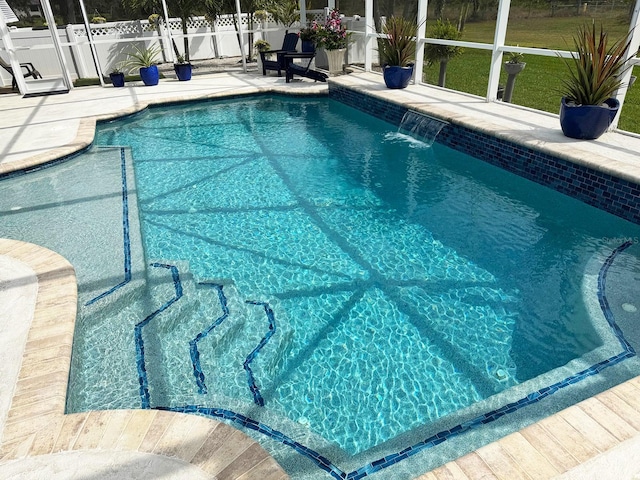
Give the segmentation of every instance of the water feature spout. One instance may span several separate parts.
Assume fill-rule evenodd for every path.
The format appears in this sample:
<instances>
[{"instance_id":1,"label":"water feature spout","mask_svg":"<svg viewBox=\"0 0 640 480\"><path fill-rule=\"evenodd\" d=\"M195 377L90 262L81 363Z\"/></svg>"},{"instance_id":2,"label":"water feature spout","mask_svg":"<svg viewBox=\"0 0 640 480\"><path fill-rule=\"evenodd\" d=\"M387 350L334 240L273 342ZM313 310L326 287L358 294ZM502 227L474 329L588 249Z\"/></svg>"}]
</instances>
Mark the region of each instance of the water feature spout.
<instances>
[{"instance_id":1,"label":"water feature spout","mask_svg":"<svg viewBox=\"0 0 640 480\"><path fill-rule=\"evenodd\" d=\"M419 137L431 146L442 129L450 123L430 116L429 115L412 110L408 110L404 115L399 126L399 131L403 131L410 134L410 135Z\"/></svg>"}]
</instances>

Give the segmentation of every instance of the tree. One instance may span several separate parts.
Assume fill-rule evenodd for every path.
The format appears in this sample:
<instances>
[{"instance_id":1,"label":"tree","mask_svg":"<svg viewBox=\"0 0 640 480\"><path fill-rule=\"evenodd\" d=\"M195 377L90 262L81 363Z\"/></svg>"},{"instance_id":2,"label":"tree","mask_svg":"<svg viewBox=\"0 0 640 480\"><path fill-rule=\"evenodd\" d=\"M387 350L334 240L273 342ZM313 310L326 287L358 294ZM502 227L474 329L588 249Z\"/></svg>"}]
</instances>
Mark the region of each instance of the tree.
<instances>
[{"instance_id":1,"label":"tree","mask_svg":"<svg viewBox=\"0 0 640 480\"><path fill-rule=\"evenodd\" d=\"M298 4L297 0L267 0L262 2L262 8L271 13L277 23L284 25L287 30L296 22L300 20L300 15L298 11Z\"/></svg>"},{"instance_id":2,"label":"tree","mask_svg":"<svg viewBox=\"0 0 640 480\"><path fill-rule=\"evenodd\" d=\"M425 46L425 56L429 65L439 62L440 66L438 86L445 87L446 72L447 64L449 60L462 53L461 47L427 43ZM462 35L453 24L448 21L444 22L438 19L428 36L434 38L453 40L459 40Z\"/></svg>"}]
</instances>

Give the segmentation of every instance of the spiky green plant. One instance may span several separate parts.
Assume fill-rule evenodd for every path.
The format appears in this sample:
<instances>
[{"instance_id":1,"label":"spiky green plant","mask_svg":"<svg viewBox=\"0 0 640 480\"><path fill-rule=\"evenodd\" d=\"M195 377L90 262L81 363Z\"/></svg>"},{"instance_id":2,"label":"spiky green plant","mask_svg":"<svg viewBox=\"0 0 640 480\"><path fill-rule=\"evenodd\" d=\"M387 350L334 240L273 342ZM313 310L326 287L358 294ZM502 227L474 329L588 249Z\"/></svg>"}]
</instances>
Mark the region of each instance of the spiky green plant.
<instances>
[{"instance_id":1,"label":"spiky green plant","mask_svg":"<svg viewBox=\"0 0 640 480\"><path fill-rule=\"evenodd\" d=\"M160 52L160 47L156 45L146 48L140 48L134 45L133 47L133 51L127 53L127 58L121 65L121 67L130 73L134 72L137 73L136 70L142 67L149 67L157 63L157 57Z\"/></svg>"},{"instance_id":2,"label":"spiky green plant","mask_svg":"<svg viewBox=\"0 0 640 480\"><path fill-rule=\"evenodd\" d=\"M418 27L417 22L400 17L390 16L384 25L382 31L388 37L378 39L378 44L379 60L381 65L398 66L405 67L414 62L416 46L415 39Z\"/></svg>"},{"instance_id":3,"label":"spiky green plant","mask_svg":"<svg viewBox=\"0 0 640 480\"><path fill-rule=\"evenodd\" d=\"M621 77L631 65L626 60L626 56L631 40L629 35L610 44L608 36L601 24L599 34L597 34L595 23L592 23L591 28L586 25L581 26L573 38L575 51L571 53L571 59L563 59L569 70L569 76L563 80L563 87L561 92L569 101L579 105L600 105L613 95L622 84Z\"/></svg>"}]
</instances>

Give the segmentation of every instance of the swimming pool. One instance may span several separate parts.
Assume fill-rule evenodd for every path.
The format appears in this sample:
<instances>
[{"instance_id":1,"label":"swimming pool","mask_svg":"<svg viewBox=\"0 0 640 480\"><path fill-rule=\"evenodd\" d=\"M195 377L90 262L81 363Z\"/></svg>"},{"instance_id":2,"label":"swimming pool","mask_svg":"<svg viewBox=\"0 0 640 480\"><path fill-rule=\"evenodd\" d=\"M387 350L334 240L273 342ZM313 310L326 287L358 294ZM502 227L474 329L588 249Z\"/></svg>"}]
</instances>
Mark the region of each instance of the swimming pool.
<instances>
[{"instance_id":1,"label":"swimming pool","mask_svg":"<svg viewBox=\"0 0 640 480\"><path fill-rule=\"evenodd\" d=\"M638 235L638 227L436 144L431 149L398 135L394 127L326 99L307 101L263 97L257 99L156 109L100 129L98 145L133 145L138 192L121 196L139 205L151 296L128 309L116 324L107 297L84 295L90 314L80 320L91 341L77 340L72 377L70 410L150 406L225 415L223 410L279 431L348 471L395 464L391 456L443 431L458 432L483 413L498 421L502 407L616 355L622 348L598 307L597 278L608 258L633 270L638 265L634 246L614 250ZM92 174L98 178L126 179L132 164L126 151L118 148L92 152L87 163L109 171ZM104 194L120 214L125 210L111 194ZM305 468L283 459L290 472ZM276 435L275 456L285 442ZM185 128L178 136L172 132L177 123ZM167 343L182 353L165 353Z\"/></svg>"}]
</instances>

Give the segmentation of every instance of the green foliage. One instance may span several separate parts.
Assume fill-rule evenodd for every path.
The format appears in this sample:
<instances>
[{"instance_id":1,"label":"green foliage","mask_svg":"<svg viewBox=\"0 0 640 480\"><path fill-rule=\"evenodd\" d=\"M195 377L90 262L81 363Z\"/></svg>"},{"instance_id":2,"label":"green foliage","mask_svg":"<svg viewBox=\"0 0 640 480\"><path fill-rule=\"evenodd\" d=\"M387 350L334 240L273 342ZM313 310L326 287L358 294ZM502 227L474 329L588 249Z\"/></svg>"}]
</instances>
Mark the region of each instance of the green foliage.
<instances>
[{"instance_id":1,"label":"green foliage","mask_svg":"<svg viewBox=\"0 0 640 480\"><path fill-rule=\"evenodd\" d=\"M270 0L264 2L264 8L271 13L277 23L284 25L288 30L295 22L299 21L300 17L298 10L298 4L296 0Z\"/></svg>"},{"instance_id":2,"label":"green foliage","mask_svg":"<svg viewBox=\"0 0 640 480\"><path fill-rule=\"evenodd\" d=\"M258 40L254 42L254 48L256 52L265 52L271 50L271 46L269 42L265 40Z\"/></svg>"},{"instance_id":3,"label":"green foliage","mask_svg":"<svg viewBox=\"0 0 640 480\"><path fill-rule=\"evenodd\" d=\"M595 22L589 27L585 25L579 27L574 39L574 51L571 59L565 61L570 75L563 80L562 94L570 101L580 105L600 105L613 95L622 83L620 77L630 66L626 61L626 56L630 43L628 36L618 40L610 44L607 32L600 26L599 35L596 31Z\"/></svg>"},{"instance_id":4,"label":"green foliage","mask_svg":"<svg viewBox=\"0 0 640 480\"><path fill-rule=\"evenodd\" d=\"M253 14L253 16L257 21L262 22L266 21L268 18L268 12L265 10L256 10Z\"/></svg>"},{"instance_id":5,"label":"green foliage","mask_svg":"<svg viewBox=\"0 0 640 480\"><path fill-rule=\"evenodd\" d=\"M403 17L390 16L384 25L382 31L388 37L378 39L378 48L380 63L381 65L398 66L405 67L414 62L416 46L415 39L418 27L415 21L408 20Z\"/></svg>"},{"instance_id":6,"label":"green foliage","mask_svg":"<svg viewBox=\"0 0 640 480\"><path fill-rule=\"evenodd\" d=\"M127 53L127 59L122 63L121 68L122 68L130 73L142 67L149 67L157 63L157 57L160 52L160 48L157 44L148 48L140 48L136 46L133 46L133 51Z\"/></svg>"},{"instance_id":7,"label":"green foliage","mask_svg":"<svg viewBox=\"0 0 640 480\"><path fill-rule=\"evenodd\" d=\"M505 53L506 63L515 64L525 63L524 62L524 56L522 53L516 52L508 52L506 54Z\"/></svg>"},{"instance_id":8,"label":"green foliage","mask_svg":"<svg viewBox=\"0 0 640 480\"><path fill-rule=\"evenodd\" d=\"M300 40L314 42L312 43L317 44L318 37L317 32L319 25L314 21L311 26L300 29L299 36Z\"/></svg>"},{"instance_id":9,"label":"green foliage","mask_svg":"<svg viewBox=\"0 0 640 480\"><path fill-rule=\"evenodd\" d=\"M155 27L159 26L162 22L163 21L163 17L156 13L152 13L154 14L149 15L148 20L149 24Z\"/></svg>"},{"instance_id":10,"label":"green foliage","mask_svg":"<svg viewBox=\"0 0 640 480\"><path fill-rule=\"evenodd\" d=\"M425 46L425 58L428 64L432 64L442 62L446 62L460 55L463 50L461 47L427 43ZM438 19L434 26L428 31L428 37L449 40L460 40L463 34L458 31L455 25L448 21L444 22Z\"/></svg>"}]
</instances>

